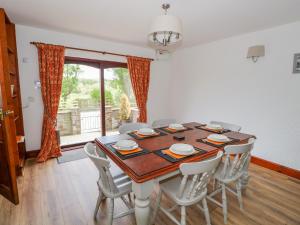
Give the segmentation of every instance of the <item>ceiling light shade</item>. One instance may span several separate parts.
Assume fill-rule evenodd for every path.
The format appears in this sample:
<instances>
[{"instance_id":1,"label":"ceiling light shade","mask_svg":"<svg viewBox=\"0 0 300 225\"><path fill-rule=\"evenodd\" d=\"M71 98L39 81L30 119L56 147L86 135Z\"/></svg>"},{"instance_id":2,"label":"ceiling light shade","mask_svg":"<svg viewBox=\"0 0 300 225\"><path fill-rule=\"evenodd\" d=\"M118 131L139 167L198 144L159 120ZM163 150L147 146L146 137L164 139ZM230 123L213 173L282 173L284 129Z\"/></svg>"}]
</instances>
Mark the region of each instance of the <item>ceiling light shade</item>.
<instances>
[{"instance_id":1,"label":"ceiling light shade","mask_svg":"<svg viewBox=\"0 0 300 225\"><path fill-rule=\"evenodd\" d=\"M156 17L151 26L149 35L148 36L149 41L154 43L156 45L165 47L169 45L173 45L181 41L182 39L182 24L179 18L171 15L167 15L167 9L171 6L168 4L163 4L162 8L165 10L165 15L163 15Z\"/></svg>"}]
</instances>

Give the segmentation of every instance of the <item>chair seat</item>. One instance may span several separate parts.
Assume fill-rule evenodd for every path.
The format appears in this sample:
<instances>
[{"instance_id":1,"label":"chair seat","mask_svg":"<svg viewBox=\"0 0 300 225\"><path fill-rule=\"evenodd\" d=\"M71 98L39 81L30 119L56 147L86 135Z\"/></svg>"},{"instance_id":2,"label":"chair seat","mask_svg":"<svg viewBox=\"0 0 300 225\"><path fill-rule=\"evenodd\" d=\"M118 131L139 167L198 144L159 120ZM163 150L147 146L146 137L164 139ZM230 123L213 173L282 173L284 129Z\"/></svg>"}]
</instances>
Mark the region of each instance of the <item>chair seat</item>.
<instances>
[{"instance_id":1,"label":"chair seat","mask_svg":"<svg viewBox=\"0 0 300 225\"><path fill-rule=\"evenodd\" d=\"M126 176L126 175L122 169L118 166L109 158L108 159L110 162L110 171L112 175L113 178L116 178L122 176Z\"/></svg>"},{"instance_id":2,"label":"chair seat","mask_svg":"<svg viewBox=\"0 0 300 225\"><path fill-rule=\"evenodd\" d=\"M114 182L119 190L122 194L129 193L132 191L132 183L130 177L127 176L121 168L116 165L112 160L108 158L108 159L110 162L111 168L110 166L110 171L112 175Z\"/></svg>"},{"instance_id":3,"label":"chair seat","mask_svg":"<svg viewBox=\"0 0 300 225\"><path fill-rule=\"evenodd\" d=\"M188 188L185 188L185 190L183 194L183 198L180 198L177 196L178 190L179 187L182 179L182 176L178 176L176 177L171 179L165 182L161 183L160 184L161 190L170 198L178 204L184 206L186 206L194 204L198 202L204 197L206 196L207 190L204 191L196 197L191 199L187 198L189 190ZM190 178L187 182L186 187L192 186L191 185L192 179L191 181Z\"/></svg>"},{"instance_id":4,"label":"chair seat","mask_svg":"<svg viewBox=\"0 0 300 225\"><path fill-rule=\"evenodd\" d=\"M117 194L113 194L115 195L114 198L116 198L120 196L128 194L132 192L132 182L130 178L128 176L124 175L125 176L120 175L116 177L113 177L113 181L117 189L118 189ZM98 185L99 187L108 198L109 196L110 198L111 194L106 192L102 187L100 182L98 180Z\"/></svg>"},{"instance_id":5,"label":"chair seat","mask_svg":"<svg viewBox=\"0 0 300 225\"><path fill-rule=\"evenodd\" d=\"M114 178L114 181L120 193L120 195L123 195L128 194L132 192L132 182L130 178L126 176L127 177L122 177L122 179L116 180Z\"/></svg>"},{"instance_id":6,"label":"chair seat","mask_svg":"<svg viewBox=\"0 0 300 225\"><path fill-rule=\"evenodd\" d=\"M225 175L225 177L221 176L224 174L222 174L224 166L224 162L221 162L214 175L214 178L223 183L227 184L231 182L235 181L240 177L238 173L236 176L230 177L229 177ZM226 174L228 174L227 172Z\"/></svg>"}]
</instances>

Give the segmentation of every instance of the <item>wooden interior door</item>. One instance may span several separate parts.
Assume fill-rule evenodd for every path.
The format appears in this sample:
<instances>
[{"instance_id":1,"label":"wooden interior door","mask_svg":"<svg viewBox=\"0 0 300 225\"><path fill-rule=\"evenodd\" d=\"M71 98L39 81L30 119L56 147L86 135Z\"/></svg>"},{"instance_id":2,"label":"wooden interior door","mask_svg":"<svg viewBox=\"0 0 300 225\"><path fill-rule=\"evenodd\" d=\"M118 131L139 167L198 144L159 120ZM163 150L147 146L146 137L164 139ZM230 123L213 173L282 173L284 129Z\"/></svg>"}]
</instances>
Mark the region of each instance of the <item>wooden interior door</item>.
<instances>
[{"instance_id":1,"label":"wooden interior door","mask_svg":"<svg viewBox=\"0 0 300 225\"><path fill-rule=\"evenodd\" d=\"M9 77L5 75L3 65L3 53L4 52L0 51L0 108L0 194L15 204L19 203L18 191L17 186L16 169L16 165L14 157L17 151L16 134L16 129L14 119L13 103L10 98L10 84Z\"/></svg>"}]
</instances>

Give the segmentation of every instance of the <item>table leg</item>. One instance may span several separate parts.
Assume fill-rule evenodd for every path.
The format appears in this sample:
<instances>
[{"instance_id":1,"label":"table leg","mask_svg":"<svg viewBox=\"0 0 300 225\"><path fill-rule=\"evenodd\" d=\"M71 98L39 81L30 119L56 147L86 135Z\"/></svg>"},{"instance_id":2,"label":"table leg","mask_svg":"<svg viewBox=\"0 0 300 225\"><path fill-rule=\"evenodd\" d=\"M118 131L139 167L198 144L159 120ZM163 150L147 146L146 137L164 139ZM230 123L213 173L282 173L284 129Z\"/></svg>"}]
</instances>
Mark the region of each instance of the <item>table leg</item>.
<instances>
[{"instance_id":1,"label":"table leg","mask_svg":"<svg viewBox=\"0 0 300 225\"><path fill-rule=\"evenodd\" d=\"M135 195L135 210L136 224L139 225L146 225L149 223L150 213L150 196L154 189L154 182L155 181L151 180L143 183L137 183L133 181L132 182L132 188Z\"/></svg>"}]
</instances>

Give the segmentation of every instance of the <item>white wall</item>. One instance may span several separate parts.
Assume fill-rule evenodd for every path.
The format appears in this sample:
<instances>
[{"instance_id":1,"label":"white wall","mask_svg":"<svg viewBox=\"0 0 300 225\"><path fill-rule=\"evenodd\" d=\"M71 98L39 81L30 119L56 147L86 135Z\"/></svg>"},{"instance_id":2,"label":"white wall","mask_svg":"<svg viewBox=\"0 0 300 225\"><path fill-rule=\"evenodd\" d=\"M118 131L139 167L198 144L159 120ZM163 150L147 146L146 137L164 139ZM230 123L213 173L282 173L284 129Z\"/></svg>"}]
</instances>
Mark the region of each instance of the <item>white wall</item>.
<instances>
[{"instance_id":1,"label":"white wall","mask_svg":"<svg viewBox=\"0 0 300 225\"><path fill-rule=\"evenodd\" d=\"M259 157L300 170L299 156L300 118L300 74L292 74L293 54L300 52L300 22L266 30L235 37L195 47L179 50L174 54L171 61L156 61L152 63L148 107L148 112L150 121L157 118L174 117L181 121L199 121L222 120L242 125L244 132L255 134L258 138L253 154ZM36 47L29 44L30 40L86 48L117 52L148 57L153 57L152 50L129 45L105 41L93 38L17 25L17 39L21 89L23 105L27 105L27 97L31 96L35 98L35 102L31 103L30 107L23 110L27 150L40 149L40 141L43 107L39 88L34 90L34 81L39 79ZM245 58L248 46L264 43L266 50L266 56L259 59L257 63ZM124 61L124 58L98 55L84 52L66 51L67 55L118 61ZM24 63L22 58L28 58L28 62Z\"/></svg>"},{"instance_id":2,"label":"white wall","mask_svg":"<svg viewBox=\"0 0 300 225\"><path fill-rule=\"evenodd\" d=\"M27 151L40 149L43 108L40 89L34 89L34 81L39 80L38 61L36 46L30 45L30 41L37 41L68 46L121 53L146 57L154 57L154 50L119 43L106 41L67 33L58 32L30 27L17 24L16 28L20 79L22 102L23 106L28 105L28 97L34 97L35 101L27 108L23 109L24 124L25 128L26 143ZM149 95L148 102L148 111L149 121L167 116L166 102L168 101L165 89L168 85L170 72L169 67L170 63L167 61L154 61L151 65L151 74ZM125 62L125 58L84 52L67 50L66 55L71 56ZM28 59L28 62L23 62L24 57Z\"/></svg>"},{"instance_id":3,"label":"white wall","mask_svg":"<svg viewBox=\"0 0 300 225\"><path fill-rule=\"evenodd\" d=\"M253 155L296 169L300 169L300 88L300 74L293 74L292 70L294 53L300 53L300 22L252 33L178 51L173 55L171 71L172 77L172 87L170 107L172 116L183 121L200 121L221 120L238 124L243 127L242 131L256 135L258 139L254 150ZM266 48L266 57L259 58L257 64L245 58L249 45L263 44Z\"/></svg>"}]
</instances>

